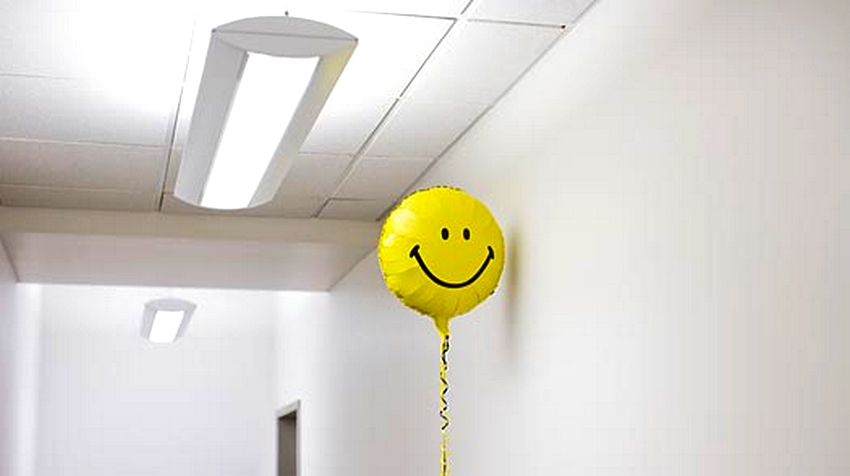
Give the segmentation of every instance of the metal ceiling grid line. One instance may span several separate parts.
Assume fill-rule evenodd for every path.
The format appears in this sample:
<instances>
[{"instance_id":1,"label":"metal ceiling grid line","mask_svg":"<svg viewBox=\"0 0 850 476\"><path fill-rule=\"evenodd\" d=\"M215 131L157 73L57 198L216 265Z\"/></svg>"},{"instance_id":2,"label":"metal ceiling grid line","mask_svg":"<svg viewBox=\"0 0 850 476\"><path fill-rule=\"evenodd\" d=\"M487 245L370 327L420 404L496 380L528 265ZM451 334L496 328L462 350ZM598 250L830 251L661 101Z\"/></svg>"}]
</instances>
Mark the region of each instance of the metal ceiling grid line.
<instances>
[{"instance_id":1,"label":"metal ceiling grid line","mask_svg":"<svg viewBox=\"0 0 850 476\"><path fill-rule=\"evenodd\" d=\"M437 157L427 166L404 192L398 196L388 208L381 213L376 221L380 221L384 219L395 206L398 201L413 191L417 185L447 153L458 142L494 107L503 99L550 50L572 30L572 27L562 26L561 31L539 55L521 72L499 96L489 105L453 140L449 143Z\"/></svg>"},{"instance_id":2,"label":"metal ceiling grid line","mask_svg":"<svg viewBox=\"0 0 850 476\"><path fill-rule=\"evenodd\" d=\"M491 23L502 23L535 26L564 26L568 27L576 24L584 15L598 0L590 0L582 6L580 10L576 11L576 3L582 4L585 0L573 0L569 6L566 0L557 0L549 2L545 0L541 0L531 3L546 4L554 10L547 10L543 13L535 10L535 5L532 4L528 10L522 9L510 8L506 11L496 6L496 11L487 8L499 3L495 1L488 2L483 10L475 20ZM550 21L553 15L561 16L558 13L563 14L562 21ZM552 11L558 10L558 6L567 10L560 12ZM509 1L503 3L513 3Z\"/></svg>"},{"instance_id":3,"label":"metal ceiling grid line","mask_svg":"<svg viewBox=\"0 0 850 476\"><path fill-rule=\"evenodd\" d=\"M9 78L39 79L64 80L72 81L79 80L86 80L91 79L84 77L60 76L54 76L41 74L25 73L20 73L8 72L4 73L0 72L0 78L8 77Z\"/></svg>"},{"instance_id":4,"label":"metal ceiling grid line","mask_svg":"<svg viewBox=\"0 0 850 476\"><path fill-rule=\"evenodd\" d=\"M75 141L69 140L26 137L20 137L0 135L0 141L13 141L20 142L39 143L61 145L77 145L86 146L90 145L97 146L124 147L129 148L152 149L165 149L166 145L159 145L143 144L131 142L123 142L101 141L91 140Z\"/></svg>"},{"instance_id":5,"label":"metal ceiling grid line","mask_svg":"<svg viewBox=\"0 0 850 476\"><path fill-rule=\"evenodd\" d=\"M461 15L466 15L474 11L480 4L483 0L469 0L463 10L462 9Z\"/></svg>"},{"instance_id":6,"label":"metal ceiling grid line","mask_svg":"<svg viewBox=\"0 0 850 476\"><path fill-rule=\"evenodd\" d=\"M317 218L322 214L329 203L340 191L360 162L365 152L368 148L375 140L380 130L382 130L384 125L395 112L402 99L396 98L393 103L375 127L355 154L332 188L332 192L325 198L323 203L319 209L312 217Z\"/></svg>"},{"instance_id":7,"label":"metal ceiling grid line","mask_svg":"<svg viewBox=\"0 0 850 476\"><path fill-rule=\"evenodd\" d=\"M47 139L24 137L0 136L0 141L48 144L63 145L96 146L123 147L128 148L151 149L163 149L166 147L147 144L138 144L119 142L97 141L73 141L57 139Z\"/></svg>"},{"instance_id":8,"label":"metal ceiling grid line","mask_svg":"<svg viewBox=\"0 0 850 476\"><path fill-rule=\"evenodd\" d=\"M446 30L426 57L402 90L397 98L396 98L375 127L355 153L351 161L334 186L332 192L326 199L314 217L319 217L328 205L331 200L336 197L361 161L362 158L377 138L390 118L397 113L399 105L405 97L411 86L440 47L458 24L458 20L454 19L451 25Z\"/></svg>"},{"instance_id":9,"label":"metal ceiling grid line","mask_svg":"<svg viewBox=\"0 0 850 476\"><path fill-rule=\"evenodd\" d=\"M467 0L466 4L457 15L434 15L413 13L395 12L388 12L368 10L350 9L340 9L341 12L356 13L373 14L391 16L407 17L427 19L456 20L462 17L469 9L473 3L479 3L483 0Z\"/></svg>"},{"instance_id":10,"label":"metal ceiling grid line","mask_svg":"<svg viewBox=\"0 0 850 476\"><path fill-rule=\"evenodd\" d=\"M520 26L539 28L543 28L562 29L567 27L567 24L555 23L542 23L511 20L489 19L484 19L472 18L467 21L472 23L491 24L499 25Z\"/></svg>"},{"instance_id":11,"label":"metal ceiling grid line","mask_svg":"<svg viewBox=\"0 0 850 476\"><path fill-rule=\"evenodd\" d=\"M362 160L365 153L375 141L384 128L390 118L397 113L399 104L407 95L413 83L433 57L438 49L443 45L446 39L456 30L457 26L466 20L467 15L484 0L469 0L458 17L449 17L444 19L453 20L451 24L426 57L402 90L399 95L355 154L353 159L336 184L333 190L314 217L320 217L332 199L336 197Z\"/></svg>"},{"instance_id":12,"label":"metal ceiling grid line","mask_svg":"<svg viewBox=\"0 0 850 476\"><path fill-rule=\"evenodd\" d=\"M362 10L353 10L343 9L338 12L388 16L423 19L446 20L456 20L461 15L433 15L409 13L391 12L385 12Z\"/></svg>"},{"instance_id":13,"label":"metal ceiling grid line","mask_svg":"<svg viewBox=\"0 0 850 476\"><path fill-rule=\"evenodd\" d=\"M144 192L144 190L138 190L122 188L100 187L61 186L53 185L44 185L23 183L5 182L0 184L0 187L7 186L23 188L36 189L63 191L90 192L105 192L123 194L130 194Z\"/></svg>"},{"instance_id":14,"label":"metal ceiling grid line","mask_svg":"<svg viewBox=\"0 0 850 476\"><path fill-rule=\"evenodd\" d=\"M171 112L171 118L166 139L166 152L165 165L162 170L158 188L157 199L155 206L156 211L163 212L163 205L169 170L172 166L172 160L174 148L174 142L179 121L179 116L181 108L183 104L183 95L188 74L193 44L195 40L195 34L197 27L197 23L200 12L200 2L197 3L193 20L185 57L183 76L181 80L176 103Z\"/></svg>"},{"instance_id":15,"label":"metal ceiling grid line","mask_svg":"<svg viewBox=\"0 0 850 476\"><path fill-rule=\"evenodd\" d=\"M0 141L34 143L60 145L85 146L117 147L139 149L167 149L166 145L155 145L132 142L119 142L109 141L87 140L78 141L70 140L41 138L29 137L20 137L0 135Z\"/></svg>"},{"instance_id":16,"label":"metal ceiling grid line","mask_svg":"<svg viewBox=\"0 0 850 476\"><path fill-rule=\"evenodd\" d=\"M8 246L6 244L2 235L0 235L0 249L4 254L11 270L14 278L17 283L21 282L19 273L16 264L10 255ZM2 202L0 202L0 206L2 206Z\"/></svg>"},{"instance_id":17,"label":"metal ceiling grid line","mask_svg":"<svg viewBox=\"0 0 850 476\"><path fill-rule=\"evenodd\" d=\"M403 98L407 97L408 92L411 86L425 67L431 60L436 52L445 41L452 33L460 20L460 18L454 19L452 23L435 45L434 47L425 58L419 68L415 71L413 75L399 94L399 98ZM363 152L366 148L362 148L357 152Z\"/></svg>"},{"instance_id":18,"label":"metal ceiling grid line","mask_svg":"<svg viewBox=\"0 0 850 476\"><path fill-rule=\"evenodd\" d=\"M405 191L397 197L395 201L380 215L376 221L380 221L384 219L395 206L400 199L412 192L417 185L433 168L457 142L463 138L467 132L473 127L497 104L505 97L540 60L560 41L572 30L599 0L593 0L567 25L560 25L562 31L514 81L510 84L502 94L475 119L431 162ZM518 22L512 22L515 24L521 24ZM472 3L477 0L471 0Z\"/></svg>"},{"instance_id":19,"label":"metal ceiling grid line","mask_svg":"<svg viewBox=\"0 0 850 476\"><path fill-rule=\"evenodd\" d=\"M320 217L332 199L336 198L357 167L361 163L366 151L370 148L384 128L390 118L398 112L399 104L407 95L411 87L448 37L457 32L459 27L470 21L469 17L484 0L469 0L459 16L455 18L451 25L440 39L408 82L392 105L360 148L334 188L333 192L326 200L315 216ZM459 134L438 156L434 157L422 173L417 176L415 183L432 167L435 161L459 139L463 136L470 127L476 123L479 118L491 108L491 104L465 128ZM378 221L393 207L400 197L397 197L389 208L379 215ZM408 187L401 196L405 196L412 187ZM502 95L495 99L497 103ZM560 38L560 34L556 39Z\"/></svg>"}]
</instances>

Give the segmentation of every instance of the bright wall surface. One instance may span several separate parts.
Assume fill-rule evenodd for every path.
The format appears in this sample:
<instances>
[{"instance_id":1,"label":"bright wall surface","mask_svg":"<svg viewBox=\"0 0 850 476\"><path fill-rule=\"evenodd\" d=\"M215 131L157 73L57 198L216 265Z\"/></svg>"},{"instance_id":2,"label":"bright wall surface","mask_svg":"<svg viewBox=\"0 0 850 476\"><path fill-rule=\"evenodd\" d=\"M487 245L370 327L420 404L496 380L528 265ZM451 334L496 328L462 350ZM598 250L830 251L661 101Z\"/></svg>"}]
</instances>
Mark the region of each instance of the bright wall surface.
<instances>
[{"instance_id":1,"label":"bright wall surface","mask_svg":"<svg viewBox=\"0 0 850 476\"><path fill-rule=\"evenodd\" d=\"M43 286L43 333L41 363L37 476L178 476L195 475L218 476L273 476L276 458L273 389L273 317L276 310L274 293L183 289L171 291L149 288L73 286ZM193 301L198 306L185 336L172 345L153 344L139 336L144 305L148 300L170 296Z\"/></svg>"},{"instance_id":2,"label":"bright wall surface","mask_svg":"<svg viewBox=\"0 0 850 476\"><path fill-rule=\"evenodd\" d=\"M502 287L493 298L453 323L451 362L452 458L455 475L833 475L850 474L850 349L850 292L850 163L850 5L846 2L602 0L428 175L421 185L443 183L463 187L489 204L505 230L510 255ZM438 474L437 337L425 319L401 307L384 288L372 254L328 295L281 296L282 316L278 322L278 405L301 397L305 476Z\"/></svg>"},{"instance_id":3,"label":"bright wall surface","mask_svg":"<svg viewBox=\"0 0 850 476\"><path fill-rule=\"evenodd\" d=\"M16 278L2 246L0 246L0 476L10 476L13 458L11 444L14 438L12 420L13 413L9 403L12 397L13 381L12 361L14 340L13 340L15 308L15 292Z\"/></svg>"},{"instance_id":4,"label":"bright wall surface","mask_svg":"<svg viewBox=\"0 0 850 476\"><path fill-rule=\"evenodd\" d=\"M280 312L277 329L277 400L279 408L300 399L299 415L302 475L406 474L410 476L433 474L432 468L411 463L430 459L440 437L430 432L437 411L429 405L435 401L437 387L433 372L436 361L422 358L439 350L429 323L422 319L412 319L392 297L382 293L376 264L367 258L331 293L280 293Z\"/></svg>"},{"instance_id":5,"label":"bright wall surface","mask_svg":"<svg viewBox=\"0 0 850 476\"><path fill-rule=\"evenodd\" d=\"M0 245L0 476L32 476L35 462L35 443L38 391L38 365L40 330L40 287L36 285L22 285L16 283L17 279L3 247Z\"/></svg>"}]
</instances>

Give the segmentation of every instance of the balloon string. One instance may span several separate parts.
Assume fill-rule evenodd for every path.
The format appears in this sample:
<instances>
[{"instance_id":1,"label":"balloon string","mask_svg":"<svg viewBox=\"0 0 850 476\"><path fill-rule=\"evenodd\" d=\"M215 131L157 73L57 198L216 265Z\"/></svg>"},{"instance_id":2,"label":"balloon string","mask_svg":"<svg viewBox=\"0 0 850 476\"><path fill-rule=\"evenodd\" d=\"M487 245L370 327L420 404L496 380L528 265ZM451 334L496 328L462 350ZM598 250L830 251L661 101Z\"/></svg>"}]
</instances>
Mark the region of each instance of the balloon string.
<instances>
[{"instance_id":1,"label":"balloon string","mask_svg":"<svg viewBox=\"0 0 850 476\"><path fill-rule=\"evenodd\" d=\"M442 420L441 433L442 438L441 443L441 476L448 476L449 472L449 467L448 454L449 456L448 445L449 435L448 431L450 422L448 412L448 403L446 397L448 390L448 382L447 377L448 365L447 356L449 349L449 335L446 333L442 335L441 355L440 378L440 401L441 403L440 416Z\"/></svg>"}]
</instances>

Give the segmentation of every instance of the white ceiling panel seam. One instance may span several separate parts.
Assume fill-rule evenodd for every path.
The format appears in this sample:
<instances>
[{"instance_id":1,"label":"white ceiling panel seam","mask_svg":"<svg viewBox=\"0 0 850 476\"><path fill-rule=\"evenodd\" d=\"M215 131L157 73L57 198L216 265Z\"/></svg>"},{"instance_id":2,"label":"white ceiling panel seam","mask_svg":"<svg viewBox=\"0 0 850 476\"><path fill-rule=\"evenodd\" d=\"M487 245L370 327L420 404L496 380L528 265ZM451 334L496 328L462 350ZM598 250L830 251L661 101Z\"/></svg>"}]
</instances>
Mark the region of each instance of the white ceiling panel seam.
<instances>
[{"instance_id":1,"label":"white ceiling panel seam","mask_svg":"<svg viewBox=\"0 0 850 476\"><path fill-rule=\"evenodd\" d=\"M358 167L362 156L369 150L389 119L395 114L401 101L408 93L412 84L413 84L439 48L444 43L458 23L455 20L446 30L436 43L404 87L399 95L393 102L357 151L351 163L335 186L333 191L315 215L319 217L328 205L331 199L337 196L354 171ZM467 8L476 0L471 0L465 8Z\"/></svg>"}]
</instances>

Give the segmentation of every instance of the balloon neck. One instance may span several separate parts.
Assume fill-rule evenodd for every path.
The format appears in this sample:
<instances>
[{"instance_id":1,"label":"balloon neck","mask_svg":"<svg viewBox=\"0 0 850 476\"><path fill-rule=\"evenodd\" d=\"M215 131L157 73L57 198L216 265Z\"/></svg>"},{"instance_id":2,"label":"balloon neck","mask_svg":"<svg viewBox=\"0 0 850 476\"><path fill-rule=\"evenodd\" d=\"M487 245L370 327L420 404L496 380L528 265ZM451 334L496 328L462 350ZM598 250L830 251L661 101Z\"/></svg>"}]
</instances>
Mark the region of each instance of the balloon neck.
<instances>
[{"instance_id":1,"label":"balloon neck","mask_svg":"<svg viewBox=\"0 0 850 476\"><path fill-rule=\"evenodd\" d=\"M449 335L449 318L434 318L434 322L437 329L441 336L445 337Z\"/></svg>"}]
</instances>

